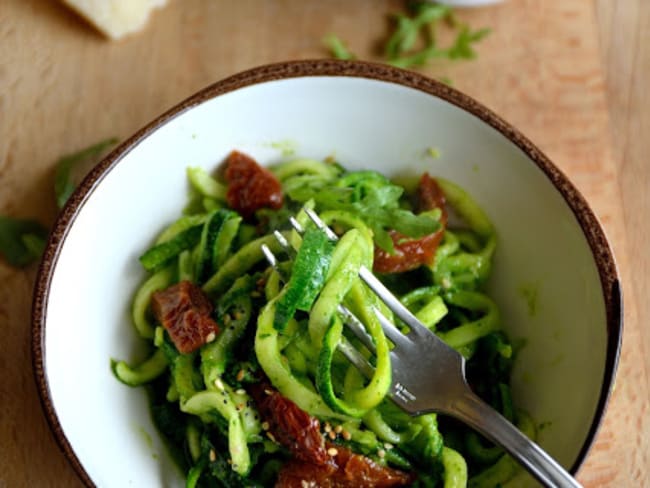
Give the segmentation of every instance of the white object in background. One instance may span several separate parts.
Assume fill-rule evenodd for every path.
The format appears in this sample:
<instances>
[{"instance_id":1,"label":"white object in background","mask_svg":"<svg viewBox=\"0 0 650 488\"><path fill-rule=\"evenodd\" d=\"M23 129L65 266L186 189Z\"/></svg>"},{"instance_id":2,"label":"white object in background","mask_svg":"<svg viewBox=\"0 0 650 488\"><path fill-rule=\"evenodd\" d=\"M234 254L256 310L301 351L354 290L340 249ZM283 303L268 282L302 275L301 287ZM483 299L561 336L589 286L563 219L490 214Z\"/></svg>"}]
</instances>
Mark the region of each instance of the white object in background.
<instances>
[{"instance_id":1,"label":"white object in background","mask_svg":"<svg viewBox=\"0 0 650 488\"><path fill-rule=\"evenodd\" d=\"M438 3L456 7L475 7L484 6L492 4L500 3L504 0L436 0Z\"/></svg>"},{"instance_id":2,"label":"white object in background","mask_svg":"<svg viewBox=\"0 0 650 488\"><path fill-rule=\"evenodd\" d=\"M168 0L63 0L63 2L75 10L105 35L112 39L118 39L128 34L141 30L145 25L152 10L164 6Z\"/></svg>"}]
</instances>

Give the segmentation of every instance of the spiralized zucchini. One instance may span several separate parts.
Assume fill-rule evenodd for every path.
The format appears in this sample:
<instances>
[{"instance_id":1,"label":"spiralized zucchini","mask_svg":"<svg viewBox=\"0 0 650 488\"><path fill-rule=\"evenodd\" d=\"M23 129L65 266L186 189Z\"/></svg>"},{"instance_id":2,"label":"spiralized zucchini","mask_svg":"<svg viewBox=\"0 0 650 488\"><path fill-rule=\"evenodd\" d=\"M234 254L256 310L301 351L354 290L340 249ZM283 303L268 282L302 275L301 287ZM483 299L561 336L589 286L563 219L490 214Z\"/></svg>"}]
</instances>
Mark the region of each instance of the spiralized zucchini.
<instances>
[{"instance_id":1,"label":"spiralized zucchini","mask_svg":"<svg viewBox=\"0 0 650 488\"><path fill-rule=\"evenodd\" d=\"M484 292L497 242L495 231L486 214L462 188L446 180L437 179L448 203L465 223L457 229L446 228L442 208L418 209L402 187L373 171L349 172L336 163L301 159L285 162L270 168L282 185L285 201L280 210L262 209L247 221L226 205L227 185L198 167L187 170L194 194L185 214L165 229L141 260L149 275L134 295L132 314L136 333L151 344L151 356L138 366L116 361L111 364L118 379L130 386L149 385L153 420L169 442L172 453L187 474L187 486L245 486L273 484L279 470L289 457L288 451L264 431L267 427L248 389L265 376L279 393L322 422L328 439L385 465L417 474L416 486L479 487L503 483L516 473L516 466L501 450L459 423L431 414L412 419L389 401L387 393L391 384L390 345L374 313L379 308L388 318L393 316L357 276L360 266L372 267L378 248L390 254L400 251L403 241L414 241L439 232L434 258L405 272L380 274L380 278L425 325L467 358L469 381L483 398L533 436L533 423L514 409L508 388L513 350L502 331L497 304ZM215 306L214 317L221 330L218 336L193 353L180 354L166 331L151 316L150 304L153 293L185 279L201 287ZM291 214L310 232L317 232L301 210L303 205L313 208L341 238L334 244L321 237L302 237L285 224ZM377 350L373 355L345 327L336 307L343 304L359 318ZM352 343L374 365L374 374L367 379L336 350L343 339ZM264 260L261 245L268 245L280 261L274 270ZM295 249L286 252L271 233L278 228Z\"/></svg>"}]
</instances>

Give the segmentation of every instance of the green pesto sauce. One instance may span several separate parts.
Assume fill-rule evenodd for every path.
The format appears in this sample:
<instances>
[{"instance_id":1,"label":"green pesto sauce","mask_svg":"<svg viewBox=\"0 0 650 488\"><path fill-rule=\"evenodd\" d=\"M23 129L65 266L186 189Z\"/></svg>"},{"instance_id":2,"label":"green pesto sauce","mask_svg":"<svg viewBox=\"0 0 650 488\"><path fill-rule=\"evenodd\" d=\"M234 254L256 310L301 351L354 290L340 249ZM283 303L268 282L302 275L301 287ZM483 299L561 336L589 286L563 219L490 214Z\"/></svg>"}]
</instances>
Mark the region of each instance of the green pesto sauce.
<instances>
[{"instance_id":1,"label":"green pesto sauce","mask_svg":"<svg viewBox=\"0 0 650 488\"><path fill-rule=\"evenodd\" d=\"M540 286L539 282L532 282L521 284L518 290L520 295L526 302L528 313L530 317L536 316L538 309L539 286Z\"/></svg>"},{"instance_id":2,"label":"green pesto sauce","mask_svg":"<svg viewBox=\"0 0 650 488\"><path fill-rule=\"evenodd\" d=\"M159 460L159 455L154 449L153 439L149 433L141 426L137 427L137 431L145 442L147 447L150 451L151 457L155 460Z\"/></svg>"},{"instance_id":3,"label":"green pesto sauce","mask_svg":"<svg viewBox=\"0 0 650 488\"><path fill-rule=\"evenodd\" d=\"M296 149L297 145L296 141L290 140L285 140L275 141L268 144L268 146L279 151L283 157L293 156L296 154Z\"/></svg>"},{"instance_id":4,"label":"green pesto sauce","mask_svg":"<svg viewBox=\"0 0 650 488\"><path fill-rule=\"evenodd\" d=\"M141 426L137 428L139 433L145 441L149 449L153 449L153 442L152 438L148 432Z\"/></svg>"},{"instance_id":5,"label":"green pesto sauce","mask_svg":"<svg viewBox=\"0 0 650 488\"><path fill-rule=\"evenodd\" d=\"M432 158L435 159L439 159L441 156L440 150L436 147L429 147L427 150L427 155Z\"/></svg>"}]
</instances>

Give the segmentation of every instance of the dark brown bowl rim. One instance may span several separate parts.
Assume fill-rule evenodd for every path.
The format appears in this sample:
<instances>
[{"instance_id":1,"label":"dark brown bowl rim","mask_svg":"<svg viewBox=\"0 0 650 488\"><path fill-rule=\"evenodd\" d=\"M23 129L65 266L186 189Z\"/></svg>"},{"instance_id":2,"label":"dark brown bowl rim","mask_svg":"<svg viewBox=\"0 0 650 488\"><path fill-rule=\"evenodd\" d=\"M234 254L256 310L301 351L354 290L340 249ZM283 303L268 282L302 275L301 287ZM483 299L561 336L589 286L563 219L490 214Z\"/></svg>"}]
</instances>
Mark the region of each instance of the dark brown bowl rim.
<instances>
[{"instance_id":1,"label":"dark brown bowl rim","mask_svg":"<svg viewBox=\"0 0 650 488\"><path fill-rule=\"evenodd\" d=\"M60 447L82 481L89 487L95 486L77 457L60 424L51 399L47 375L44 368L45 352L45 322L52 275L68 231L85 202L107 174L140 142L154 131L184 112L210 99L251 85L284 79L317 76L339 76L371 79L396 84L415 89L444 100L477 117L502 134L528 156L549 179L564 199L576 217L588 242L598 269L606 308L607 332L607 353L604 375L599 400L589 433L570 471L575 474L583 462L593 442L603 417L611 391L618 363L623 327L622 294L614 257L602 228L583 196L562 172L524 135L493 112L472 98L449 86L416 73L384 65L358 61L320 60L304 60L277 63L254 68L221 80L205 88L161 115L125 141L91 171L75 191L58 217L48 241L36 280L32 308L32 359L35 378L42 406L51 429Z\"/></svg>"}]
</instances>

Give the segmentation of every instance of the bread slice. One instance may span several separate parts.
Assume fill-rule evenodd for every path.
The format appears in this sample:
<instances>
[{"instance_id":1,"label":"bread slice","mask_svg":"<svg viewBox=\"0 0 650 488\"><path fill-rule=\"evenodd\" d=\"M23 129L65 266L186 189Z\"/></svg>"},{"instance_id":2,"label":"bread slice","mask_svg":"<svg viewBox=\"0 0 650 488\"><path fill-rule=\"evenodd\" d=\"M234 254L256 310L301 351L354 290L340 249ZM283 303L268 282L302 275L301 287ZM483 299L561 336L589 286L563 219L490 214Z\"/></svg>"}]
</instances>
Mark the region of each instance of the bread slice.
<instances>
[{"instance_id":1,"label":"bread slice","mask_svg":"<svg viewBox=\"0 0 650 488\"><path fill-rule=\"evenodd\" d=\"M118 39L128 34L141 30L145 25L152 10L165 5L168 0L63 0L63 2L79 13L105 35L112 39Z\"/></svg>"}]
</instances>

